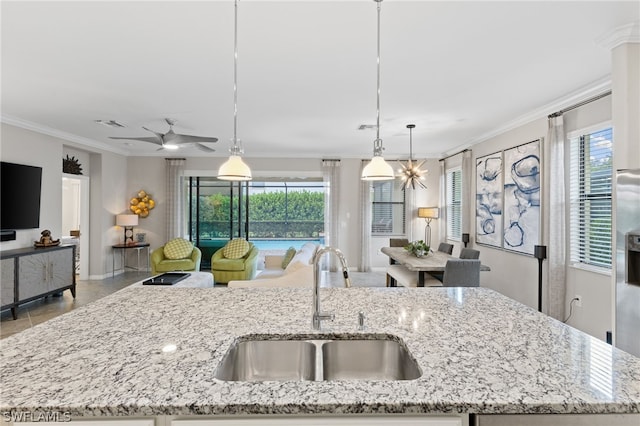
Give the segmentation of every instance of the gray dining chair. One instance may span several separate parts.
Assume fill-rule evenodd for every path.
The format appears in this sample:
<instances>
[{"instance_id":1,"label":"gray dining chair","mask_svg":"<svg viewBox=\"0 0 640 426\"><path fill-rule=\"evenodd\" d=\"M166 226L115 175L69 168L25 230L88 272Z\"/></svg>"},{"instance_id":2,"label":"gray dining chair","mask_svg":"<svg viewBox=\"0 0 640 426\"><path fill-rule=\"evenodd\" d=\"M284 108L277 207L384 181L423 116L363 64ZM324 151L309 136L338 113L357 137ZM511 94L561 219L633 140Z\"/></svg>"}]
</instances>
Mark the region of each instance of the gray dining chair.
<instances>
[{"instance_id":1,"label":"gray dining chair","mask_svg":"<svg viewBox=\"0 0 640 426\"><path fill-rule=\"evenodd\" d=\"M462 259L479 259L480 254L479 250L472 249L468 248L462 248L460 252L460 254L459 258Z\"/></svg>"},{"instance_id":2,"label":"gray dining chair","mask_svg":"<svg viewBox=\"0 0 640 426\"><path fill-rule=\"evenodd\" d=\"M444 243L440 243L438 247L438 251L446 253L450 255L452 254L454 246L452 245L454 244Z\"/></svg>"},{"instance_id":3,"label":"gray dining chair","mask_svg":"<svg viewBox=\"0 0 640 426\"><path fill-rule=\"evenodd\" d=\"M449 259L446 264L442 282L444 287L478 287L480 283L480 260L476 259Z\"/></svg>"}]
</instances>

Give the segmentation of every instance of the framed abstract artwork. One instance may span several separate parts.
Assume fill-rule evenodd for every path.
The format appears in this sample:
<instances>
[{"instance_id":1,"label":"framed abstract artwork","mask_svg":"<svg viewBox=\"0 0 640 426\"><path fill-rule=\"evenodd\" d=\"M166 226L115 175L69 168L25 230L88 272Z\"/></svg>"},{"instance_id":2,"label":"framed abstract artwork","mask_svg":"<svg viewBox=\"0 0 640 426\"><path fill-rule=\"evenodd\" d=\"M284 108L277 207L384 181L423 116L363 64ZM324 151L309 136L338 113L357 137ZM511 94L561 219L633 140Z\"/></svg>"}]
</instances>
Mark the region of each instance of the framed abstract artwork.
<instances>
[{"instance_id":1,"label":"framed abstract artwork","mask_svg":"<svg viewBox=\"0 0 640 426\"><path fill-rule=\"evenodd\" d=\"M502 247L503 213L503 185L502 181L503 169L503 164L502 151L497 153L477 158L476 161L476 243L481 244L498 247Z\"/></svg>"},{"instance_id":2,"label":"framed abstract artwork","mask_svg":"<svg viewBox=\"0 0 640 426\"><path fill-rule=\"evenodd\" d=\"M533 255L535 245L539 244L540 236L541 156L541 140L536 140L504 151L504 161L503 248L510 250Z\"/></svg>"}]
</instances>

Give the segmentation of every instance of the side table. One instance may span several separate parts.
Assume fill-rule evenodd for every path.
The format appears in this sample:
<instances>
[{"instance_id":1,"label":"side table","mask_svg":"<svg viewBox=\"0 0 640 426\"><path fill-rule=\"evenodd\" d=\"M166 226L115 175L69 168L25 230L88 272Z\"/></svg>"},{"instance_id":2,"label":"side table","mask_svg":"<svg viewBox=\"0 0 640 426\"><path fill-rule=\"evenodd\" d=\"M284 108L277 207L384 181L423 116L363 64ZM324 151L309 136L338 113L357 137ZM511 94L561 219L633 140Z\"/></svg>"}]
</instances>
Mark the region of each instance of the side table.
<instances>
[{"instance_id":1,"label":"side table","mask_svg":"<svg viewBox=\"0 0 640 426\"><path fill-rule=\"evenodd\" d=\"M115 275L115 254L116 250L120 250L121 254L122 268L123 270L127 267L125 262L126 258L126 249L135 249L137 252L137 268L129 267L137 271L141 271L140 264L140 251L144 249L146 250L147 258L146 271L149 271L150 263L150 243L134 243L132 244L120 244L112 245L113 254L112 257L112 277L116 276Z\"/></svg>"}]
</instances>

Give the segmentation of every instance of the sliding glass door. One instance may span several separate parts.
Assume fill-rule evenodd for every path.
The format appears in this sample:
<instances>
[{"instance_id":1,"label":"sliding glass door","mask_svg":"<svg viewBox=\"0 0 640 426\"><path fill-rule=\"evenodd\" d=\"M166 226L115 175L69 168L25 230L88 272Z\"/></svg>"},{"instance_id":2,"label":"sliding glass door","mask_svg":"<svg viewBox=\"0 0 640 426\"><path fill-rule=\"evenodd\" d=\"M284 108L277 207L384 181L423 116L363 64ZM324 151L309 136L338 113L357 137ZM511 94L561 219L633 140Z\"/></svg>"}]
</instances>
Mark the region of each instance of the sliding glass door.
<instances>
[{"instance_id":1,"label":"sliding glass door","mask_svg":"<svg viewBox=\"0 0 640 426\"><path fill-rule=\"evenodd\" d=\"M187 204L186 227L193 243L203 251L201 269L210 268L210 259L214 252L225 245L230 239L240 237L251 241L262 250L285 250L291 246L298 248L308 241L323 243L324 233L324 210L325 184L320 180L306 179L302 181L271 181L227 182L211 177L190 177L186 183Z\"/></svg>"},{"instance_id":2,"label":"sliding glass door","mask_svg":"<svg viewBox=\"0 0 640 426\"><path fill-rule=\"evenodd\" d=\"M188 213L187 218L190 237L194 243L203 252L201 268L207 270L210 266L210 259L214 252L225 245L230 239L239 237L248 238L248 182L230 182L222 181L212 177L190 177L188 181L188 188L186 192L188 199Z\"/></svg>"}]
</instances>

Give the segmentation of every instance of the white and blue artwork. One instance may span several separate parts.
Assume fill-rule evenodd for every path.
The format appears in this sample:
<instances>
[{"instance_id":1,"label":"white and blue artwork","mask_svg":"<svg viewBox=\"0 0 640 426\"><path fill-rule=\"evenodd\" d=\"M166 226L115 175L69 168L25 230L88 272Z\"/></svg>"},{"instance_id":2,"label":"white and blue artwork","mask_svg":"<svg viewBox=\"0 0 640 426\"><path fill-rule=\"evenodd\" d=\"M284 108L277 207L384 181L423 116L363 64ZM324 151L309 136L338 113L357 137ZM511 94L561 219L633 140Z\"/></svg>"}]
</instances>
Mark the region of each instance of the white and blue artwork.
<instances>
[{"instance_id":1,"label":"white and blue artwork","mask_svg":"<svg viewBox=\"0 0 640 426\"><path fill-rule=\"evenodd\" d=\"M502 193L503 189L502 178L502 155L501 152L476 158L476 243L502 247L502 218L503 214Z\"/></svg>"},{"instance_id":2,"label":"white and blue artwork","mask_svg":"<svg viewBox=\"0 0 640 426\"><path fill-rule=\"evenodd\" d=\"M503 248L527 254L533 254L535 245L539 244L540 204L540 181L541 173L540 150L540 139L504 151L504 215Z\"/></svg>"}]
</instances>

